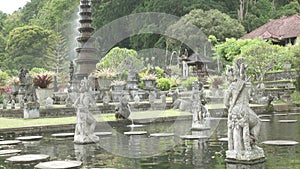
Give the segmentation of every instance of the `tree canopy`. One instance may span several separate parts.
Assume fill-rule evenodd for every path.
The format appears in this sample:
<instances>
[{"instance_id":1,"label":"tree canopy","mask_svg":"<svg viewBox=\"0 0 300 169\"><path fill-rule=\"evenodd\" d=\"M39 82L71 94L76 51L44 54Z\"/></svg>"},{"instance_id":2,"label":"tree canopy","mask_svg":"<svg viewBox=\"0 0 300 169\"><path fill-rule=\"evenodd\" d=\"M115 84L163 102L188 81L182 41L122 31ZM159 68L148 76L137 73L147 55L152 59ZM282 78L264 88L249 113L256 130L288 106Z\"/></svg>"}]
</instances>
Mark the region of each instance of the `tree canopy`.
<instances>
[{"instance_id":1,"label":"tree canopy","mask_svg":"<svg viewBox=\"0 0 300 169\"><path fill-rule=\"evenodd\" d=\"M16 69L21 63L24 68L30 69L34 67L43 67L47 65L49 60L46 56L48 55L48 49L53 48L55 36L54 32L50 30L47 30L37 26L25 26L21 27L18 27L11 31L8 38L5 50L6 52L5 61L7 62L10 69Z\"/></svg>"}]
</instances>

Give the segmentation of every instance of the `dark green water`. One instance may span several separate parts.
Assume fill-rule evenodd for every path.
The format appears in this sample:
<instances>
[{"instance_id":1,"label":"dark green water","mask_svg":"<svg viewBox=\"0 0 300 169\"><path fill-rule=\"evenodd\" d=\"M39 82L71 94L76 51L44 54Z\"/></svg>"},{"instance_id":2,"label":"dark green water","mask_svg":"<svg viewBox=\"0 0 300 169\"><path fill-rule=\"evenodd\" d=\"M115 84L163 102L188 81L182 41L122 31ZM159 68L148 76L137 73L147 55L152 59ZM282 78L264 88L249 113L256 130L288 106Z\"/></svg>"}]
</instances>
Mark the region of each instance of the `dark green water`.
<instances>
[{"instance_id":1,"label":"dark green water","mask_svg":"<svg viewBox=\"0 0 300 169\"><path fill-rule=\"evenodd\" d=\"M226 120L211 120L212 130L191 133L189 130L191 121L177 121L173 123L168 122L162 123L149 124L141 128L133 128L134 132L144 130L150 133L170 132L175 133L175 136L169 137L149 137L149 134L137 136L125 136L121 133L132 130L126 126L119 128L97 128L97 131L112 131L114 135L102 137L99 144L78 145L74 145L72 138L62 139L53 138L48 135L52 134L45 135L41 141L29 142L23 142L22 144L9 148L21 149L23 154L41 153L50 155L52 160L79 160L83 162L83 169L88 168L112 168L129 169L133 168L140 169L148 168L169 169L222 169L228 168L240 169L240 166L234 166L226 167L225 158L225 152L227 148L227 142L217 142L218 138L226 137ZM289 115L287 116L273 116L269 118L272 122L263 122L261 130L260 141L271 140L289 140L300 141L300 115ZM300 145L296 146L270 146L262 145L258 145L264 149L267 160L262 166L266 169L300 169ZM4 162L7 157L0 157L0 169L20 169L33 168L34 165L22 166L11 164L7 164ZM179 136L184 134L191 134L206 135L210 136L210 140L199 140L195 141L189 140L182 140ZM297 119L298 123L279 123L278 119Z\"/></svg>"}]
</instances>

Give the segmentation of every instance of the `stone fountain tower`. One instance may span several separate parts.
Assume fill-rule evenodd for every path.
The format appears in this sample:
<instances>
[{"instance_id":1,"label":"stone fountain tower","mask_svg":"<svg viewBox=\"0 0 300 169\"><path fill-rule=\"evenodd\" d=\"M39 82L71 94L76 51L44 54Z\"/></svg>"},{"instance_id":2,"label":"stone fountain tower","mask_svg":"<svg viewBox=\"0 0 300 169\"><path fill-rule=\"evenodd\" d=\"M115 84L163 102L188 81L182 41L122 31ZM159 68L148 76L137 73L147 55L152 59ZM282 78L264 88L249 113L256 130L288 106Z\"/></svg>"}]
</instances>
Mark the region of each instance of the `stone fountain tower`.
<instances>
[{"instance_id":1,"label":"stone fountain tower","mask_svg":"<svg viewBox=\"0 0 300 169\"><path fill-rule=\"evenodd\" d=\"M79 12L80 18L79 20L80 26L78 29L79 33L80 31L80 36L76 38L78 43L78 47L76 49L77 54L77 58L74 60L75 64L74 81L73 81L75 85L80 83L80 81L85 78L83 77L88 77L90 73L94 71L96 68L96 64L98 60L96 56L97 51L94 45L95 38L91 37L92 32L93 33L94 29L91 25L92 21L91 16L92 15L91 8L90 0L80 0L80 7Z\"/></svg>"}]
</instances>

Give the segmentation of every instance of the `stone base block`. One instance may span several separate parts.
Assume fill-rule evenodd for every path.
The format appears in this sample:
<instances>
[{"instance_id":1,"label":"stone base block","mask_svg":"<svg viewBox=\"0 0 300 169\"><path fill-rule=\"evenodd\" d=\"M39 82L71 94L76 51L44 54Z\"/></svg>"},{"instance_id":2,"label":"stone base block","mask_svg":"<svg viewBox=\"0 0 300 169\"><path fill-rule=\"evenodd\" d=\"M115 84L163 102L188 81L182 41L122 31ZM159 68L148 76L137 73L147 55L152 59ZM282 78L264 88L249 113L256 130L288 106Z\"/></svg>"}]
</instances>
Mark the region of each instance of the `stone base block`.
<instances>
[{"instance_id":1,"label":"stone base block","mask_svg":"<svg viewBox=\"0 0 300 169\"><path fill-rule=\"evenodd\" d=\"M25 108L24 111L23 115L25 116L22 116L26 119L33 118L39 118L40 117L40 113L38 108L29 109Z\"/></svg>"},{"instance_id":2,"label":"stone base block","mask_svg":"<svg viewBox=\"0 0 300 169\"><path fill-rule=\"evenodd\" d=\"M248 164L252 164L261 163L265 161L266 160L265 157L263 149L259 148L255 148L255 149L248 151L239 151L230 150L226 151L226 161L229 163L235 163Z\"/></svg>"},{"instance_id":3,"label":"stone base block","mask_svg":"<svg viewBox=\"0 0 300 169\"><path fill-rule=\"evenodd\" d=\"M83 136L79 135L75 135L74 138L74 143L77 144L91 144L99 142L99 137L93 134L94 135Z\"/></svg>"}]
</instances>

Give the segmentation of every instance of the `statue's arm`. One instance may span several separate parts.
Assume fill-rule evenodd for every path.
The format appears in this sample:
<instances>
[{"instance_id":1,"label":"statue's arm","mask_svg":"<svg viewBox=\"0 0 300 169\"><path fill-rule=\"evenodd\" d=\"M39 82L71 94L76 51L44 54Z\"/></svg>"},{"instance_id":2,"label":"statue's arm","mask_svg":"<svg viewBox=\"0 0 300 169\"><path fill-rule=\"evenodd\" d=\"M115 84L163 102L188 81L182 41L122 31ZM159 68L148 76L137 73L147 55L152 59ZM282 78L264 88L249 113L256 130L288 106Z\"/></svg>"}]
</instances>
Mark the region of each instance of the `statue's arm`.
<instances>
[{"instance_id":1,"label":"statue's arm","mask_svg":"<svg viewBox=\"0 0 300 169\"><path fill-rule=\"evenodd\" d=\"M226 91L224 97L224 103L226 108L229 108L230 106L230 99L232 96L232 89L233 91L232 86L231 84Z\"/></svg>"}]
</instances>

